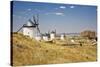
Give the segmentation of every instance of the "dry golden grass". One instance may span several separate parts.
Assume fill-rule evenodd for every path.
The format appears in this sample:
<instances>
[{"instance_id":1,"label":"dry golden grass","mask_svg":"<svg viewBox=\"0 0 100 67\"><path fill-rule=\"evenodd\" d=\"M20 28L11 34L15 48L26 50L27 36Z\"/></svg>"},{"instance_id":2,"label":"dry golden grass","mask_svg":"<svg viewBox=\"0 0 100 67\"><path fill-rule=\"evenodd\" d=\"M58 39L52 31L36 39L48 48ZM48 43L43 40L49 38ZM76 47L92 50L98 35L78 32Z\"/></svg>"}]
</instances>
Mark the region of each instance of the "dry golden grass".
<instances>
[{"instance_id":1,"label":"dry golden grass","mask_svg":"<svg viewBox=\"0 0 100 67\"><path fill-rule=\"evenodd\" d=\"M14 66L25 65L32 65L45 64L49 64L64 63L79 62L80 62L96 61L97 59L97 50L96 45L92 46L88 45L90 46L64 46L57 44L60 42L56 43L51 43L39 42L35 41L37 40L31 39L28 37L26 37L19 33L20 34L11 34L13 35L12 39L13 43L12 44L13 48L13 52L12 55L13 53L12 59L13 57L13 64Z\"/></svg>"}]
</instances>

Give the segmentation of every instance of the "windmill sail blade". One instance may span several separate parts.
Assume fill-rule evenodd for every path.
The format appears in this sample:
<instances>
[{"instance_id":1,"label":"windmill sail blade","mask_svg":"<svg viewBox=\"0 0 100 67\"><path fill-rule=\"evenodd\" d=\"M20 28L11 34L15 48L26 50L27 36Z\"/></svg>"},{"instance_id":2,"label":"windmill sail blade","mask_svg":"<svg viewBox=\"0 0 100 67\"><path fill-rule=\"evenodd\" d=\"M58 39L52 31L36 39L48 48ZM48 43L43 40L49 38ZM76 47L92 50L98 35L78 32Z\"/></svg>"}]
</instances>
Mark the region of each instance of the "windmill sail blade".
<instances>
[{"instance_id":1,"label":"windmill sail blade","mask_svg":"<svg viewBox=\"0 0 100 67\"><path fill-rule=\"evenodd\" d=\"M23 27L23 26L17 31L18 33Z\"/></svg>"},{"instance_id":2,"label":"windmill sail blade","mask_svg":"<svg viewBox=\"0 0 100 67\"><path fill-rule=\"evenodd\" d=\"M37 25L37 29L40 34L40 30L38 26Z\"/></svg>"},{"instance_id":3,"label":"windmill sail blade","mask_svg":"<svg viewBox=\"0 0 100 67\"><path fill-rule=\"evenodd\" d=\"M37 24L40 24L38 23L39 21L39 14L37 14Z\"/></svg>"},{"instance_id":4,"label":"windmill sail blade","mask_svg":"<svg viewBox=\"0 0 100 67\"><path fill-rule=\"evenodd\" d=\"M33 16L33 20L36 25L37 23L35 16Z\"/></svg>"},{"instance_id":5,"label":"windmill sail blade","mask_svg":"<svg viewBox=\"0 0 100 67\"><path fill-rule=\"evenodd\" d=\"M34 24L32 20L30 18L29 21L30 22Z\"/></svg>"}]
</instances>

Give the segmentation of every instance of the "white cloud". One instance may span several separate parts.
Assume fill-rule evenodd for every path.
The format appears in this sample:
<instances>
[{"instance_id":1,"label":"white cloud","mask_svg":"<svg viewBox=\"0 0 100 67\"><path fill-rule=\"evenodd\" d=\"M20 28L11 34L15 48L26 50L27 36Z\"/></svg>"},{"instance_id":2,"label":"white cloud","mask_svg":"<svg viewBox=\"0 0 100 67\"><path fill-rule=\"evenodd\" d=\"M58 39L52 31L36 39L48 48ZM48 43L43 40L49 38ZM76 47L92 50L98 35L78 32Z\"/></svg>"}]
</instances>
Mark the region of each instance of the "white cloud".
<instances>
[{"instance_id":1,"label":"white cloud","mask_svg":"<svg viewBox=\"0 0 100 67\"><path fill-rule=\"evenodd\" d=\"M65 6L60 6L59 8L63 9L67 8Z\"/></svg>"},{"instance_id":2,"label":"white cloud","mask_svg":"<svg viewBox=\"0 0 100 67\"><path fill-rule=\"evenodd\" d=\"M64 16L64 13L60 12L55 12L57 13L45 13L45 15L55 15Z\"/></svg>"},{"instance_id":3,"label":"white cloud","mask_svg":"<svg viewBox=\"0 0 100 67\"><path fill-rule=\"evenodd\" d=\"M62 12L52 12L50 13L45 13L45 15L53 15L64 16L64 13Z\"/></svg>"},{"instance_id":4,"label":"white cloud","mask_svg":"<svg viewBox=\"0 0 100 67\"><path fill-rule=\"evenodd\" d=\"M26 9L29 11L33 10L29 8L30 9Z\"/></svg>"},{"instance_id":5,"label":"white cloud","mask_svg":"<svg viewBox=\"0 0 100 67\"><path fill-rule=\"evenodd\" d=\"M75 8L75 6L70 6L70 8Z\"/></svg>"},{"instance_id":6,"label":"white cloud","mask_svg":"<svg viewBox=\"0 0 100 67\"><path fill-rule=\"evenodd\" d=\"M54 14L57 15L64 16L64 13L61 13L59 12Z\"/></svg>"}]
</instances>

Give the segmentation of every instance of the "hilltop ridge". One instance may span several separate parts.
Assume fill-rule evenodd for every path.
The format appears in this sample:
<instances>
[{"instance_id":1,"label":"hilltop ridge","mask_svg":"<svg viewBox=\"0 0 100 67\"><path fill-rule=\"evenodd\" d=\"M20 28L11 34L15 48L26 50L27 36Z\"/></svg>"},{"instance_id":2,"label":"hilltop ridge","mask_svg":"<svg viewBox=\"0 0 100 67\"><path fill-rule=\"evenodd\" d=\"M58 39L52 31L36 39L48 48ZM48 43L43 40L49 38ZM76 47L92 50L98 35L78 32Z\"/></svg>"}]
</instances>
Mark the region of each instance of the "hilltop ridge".
<instances>
[{"instance_id":1,"label":"hilltop ridge","mask_svg":"<svg viewBox=\"0 0 100 67\"><path fill-rule=\"evenodd\" d=\"M37 41L34 39L32 39L28 37L23 35L24 34L18 33L12 33L12 44L11 44L13 48L12 47L13 53L11 54L13 54L12 58L13 60L13 64L14 66L18 65L16 66L23 65L30 65L45 64L50 64L63 63L78 62L83 62L94 61L98 60L95 58L97 58L96 45L92 46L81 46L83 47L79 46L63 46L53 43L47 43L42 41L42 42Z\"/></svg>"}]
</instances>

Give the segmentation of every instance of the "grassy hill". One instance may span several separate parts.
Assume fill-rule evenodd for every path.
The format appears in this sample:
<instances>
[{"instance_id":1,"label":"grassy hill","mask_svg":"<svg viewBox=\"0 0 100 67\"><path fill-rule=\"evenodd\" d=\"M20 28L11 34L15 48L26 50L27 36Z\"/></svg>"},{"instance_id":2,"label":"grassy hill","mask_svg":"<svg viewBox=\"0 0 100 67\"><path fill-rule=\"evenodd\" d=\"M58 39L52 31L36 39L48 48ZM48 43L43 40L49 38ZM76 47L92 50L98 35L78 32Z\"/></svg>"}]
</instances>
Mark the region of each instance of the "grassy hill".
<instances>
[{"instance_id":1,"label":"grassy hill","mask_svg":"<svg viewBox=\"0 0 100 67\"><path fill-rule=\"evenodd\" d=\"M96 45L94 46L64 46L53 43L49 43L43 42L44 41L39 42L34 39L30 39L29 37L24 36L20 33L15 34L14 32L12 35L12 39L13 43L11 44L13 48L11 49L13 49L13 53L11 54L13 54L12 59L13 57L13 64L14 66L19 65L31 65L46 64L53 64L62 63L66 63L81 62L96 61L97 56L96 52L97 54L96 49L97 51Z\"/></svg>"}]
</instances>

